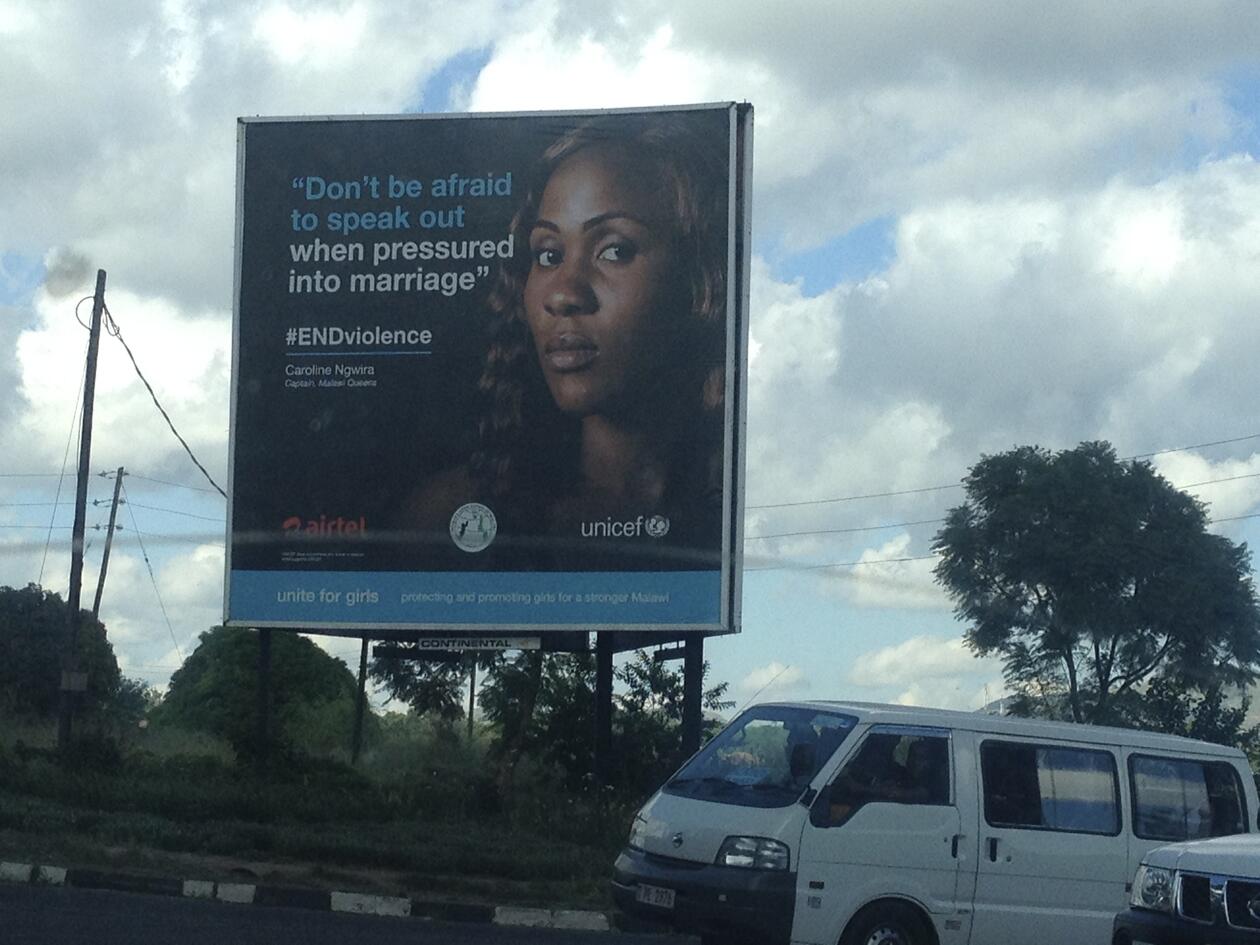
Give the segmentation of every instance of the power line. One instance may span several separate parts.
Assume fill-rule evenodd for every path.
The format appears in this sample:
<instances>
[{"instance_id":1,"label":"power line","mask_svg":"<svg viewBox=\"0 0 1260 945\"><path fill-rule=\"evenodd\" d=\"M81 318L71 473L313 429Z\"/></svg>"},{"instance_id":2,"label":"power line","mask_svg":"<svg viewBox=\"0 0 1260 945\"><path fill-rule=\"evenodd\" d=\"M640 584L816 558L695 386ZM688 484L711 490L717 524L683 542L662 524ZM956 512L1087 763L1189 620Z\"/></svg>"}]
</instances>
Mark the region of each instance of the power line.
<instances>
[{"instance_id":1,"label":"power line","mask_svg":"<svg viewBox=\"0 0 1260 945\"><path fill-rule=\"evenodd\" d=\"M746 536L744 541L751 541L776 538L853 533L913 527L923 525L944 523L946 518L887 523L879 525L829 529L806 530ZM1173 487L1183 491L1221 483L1260 477L1260 473L1250 473ZM1238 519L1218 519L1212 521L1230 521ZM1245 518L1250 516L1240 516Z\"/></svg>"},{"instance_id":2,"label":"power line","mask_svg":"<svg viewBox=\"0 0 1260 945\"><path fill-rule=\"evenodd\" d=\"M55 499L59 504L62 486L64 482L69 453L73 442L83 396L81 384L76 397L76 402L72 415L72 419L64 453L61 470L58 476L58 484ZM48 530L37 583L42 587L44 573L52 537L56 513L56 507L54 507L48 526ZM85 364L87 357L87 348L85 345L84 358ZM78 305L75 312L78 320ZM81 299L78 304L83 304Z\"/></svg>"},{"instance_id":3,"label":"power line","mask_svg":"<svg viewBox=\"0 0 1260 945\"><path fill-rule=\"evenodd\" d=\"M885 564L910 562L935 559L940 555L932 554L928 555L858 561L837 562L824 564L811 564L793 563L764 567L745 568L745 570L751 572L786 571L806 571Z\"/></svg>"},{"instance_id":4,"label":"power line","mask_svg":"<svg viewBox=\"0 0 1260 945\"><path fill-rule=\"evenodd\" d=\"M159 590L151 562L144 545L143 538L129 500L127 506L133 521L133 527L140 546L142 557L146 565L156 597L170 636L182 663L184 659ZM125 496L126 489L125 484L122 489Z\"/></svg>"},{"instance_id":5,"label":"power line","mask_svg":"<svg viewBox=\"0 0 1260 945\"><path fill-rule=\"evenodd\" d=\"M210 517L174 509L160 507L156 507L138 503L128 502L132 506L148 510L172 514L200 520L224 524L226 519L220 517Z\"/></svg>"},{"instance_id":6,"label":"power line","mask_svg":"<svg viewBox=\"0 0 1260 945\"><path fill-rule=\"evenodd\" d=\"M946 521L943 517L935 519L883 524L871 526L801 531L766 534L745 537L745 541L790 537L867 532L909 527L928 524L937 524Z\"/></svg>"},{"instance_id":7,"label":"power line","mask_svg":"<svg viewBox=\"0 0 1260 945\"><path fill-rule=\"evenodd\" d=\"M1260 433L1237 437L1177 448L1169 448L1148 453L1136 454L1128 459L1141 459L1169 453L1201 449L1221 445L1225 445L1260 438Z\"/></svg>"},{"instance_id":8,"label":"power line","mask_svg":"<svg viewBox=\"0 0 1260 945\"><path fill-rule=\"evenodd\" d=\"M807 500L783 503L778 503L751 505L746 506L746 510L755 510L785 508L863 500L868 499L893 497L939 491L962 487L962 482L953 484L918 488L914 489L893 491L836 497L827 499Z\"/></svg>"},{"instance_id":9,"label":"power line","mask_svg":"<svg viewBox=\"0 0 1260 945\"><path fill-rule=\"evenodd\" d=\"M129 358L138 376L148 391L155 405L167 423L169 428L193 462L218 493L226 499L226 493L213 479L176 428L168 414L159 401L152 387L143 374L131 350L123 338L119 327L106 305L104 309L106 331L121 343Z\"/></svg>"},{"instance_id":10,"label":"power line","mask_svg":"<svg viewBox=\"0 0 1260 945\"><path fill-rule=\"evenodd\" d=\"M962 487L963 482L903 490L836 497L832 498L746 506L746 510L773 509L881 498L918 494ZM1226 445L1260 438L1259 433L1180 447L1171 448L1125 457L1121 461L1126 462L1171 453L1192 451L1220 445ZM1193 488L1189 486L1182 488Z\"/></svg>"},{"instance_id":11,"label":"power line","mask_svg":"<svg viewBox=\"0 0 1260 945\"><path fill-rule=\"evenodd\" d=\"M216 494L216 490L151 477L148 477L133 473L129 473L130 478L134 480L142 480L209 494Z\"/></svg>"},{"instance_id":12,"label":"power line","mask_svg":"<svg viewBox=\"0 0 1260 945\"><path fill-rule=\"evenodd\" d=\"M808 564L792 563L763 567L744 568L749 572L782 571L795 570L799 571L820 570L871 565L910 562L935 559L941 557L937 554L892 558L851 561L822 564ZM1256 518L1260 518L1260 513L1251 513L1244 515L1207 520L1207 524L1212 524Z\"/></svg>"}]
</instances>

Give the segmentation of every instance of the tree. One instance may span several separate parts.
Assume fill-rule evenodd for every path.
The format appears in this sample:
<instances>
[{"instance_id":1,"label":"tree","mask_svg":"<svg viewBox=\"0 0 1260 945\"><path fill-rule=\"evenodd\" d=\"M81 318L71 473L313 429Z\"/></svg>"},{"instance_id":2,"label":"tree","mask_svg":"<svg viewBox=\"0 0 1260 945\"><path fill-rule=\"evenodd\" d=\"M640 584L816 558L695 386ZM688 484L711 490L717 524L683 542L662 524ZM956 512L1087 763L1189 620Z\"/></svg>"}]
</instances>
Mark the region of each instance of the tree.
<instances>
[{"instance_id":1,"label":"tree","mask_svg":"<svg viewBox=\"0 0 1260 945\"><path fill-rule=\"evenodd\" d=\"M1217 683L1200 692L1188 691L1167 677L1158 677L1150 683L1132 714L1132 721L1139 727L1237 747L1254 756L1260 751L1260 724L1245 726L1252 702L1245 692L1235 701L1228 698L1224 685Z\"/></svg>"},{"instance_id":2,"label":"tree","mask_svg":"<svg viewBox=\"0 0 1260 945\"><path fill-rule=\"evenodd\" d=\"M53 716L58 710L61 675L61 655L68 633L69 606L59 595L32 583L21 589L0 586L0 710L43 717ZM103 624L84 609L78 643L80 665L87 674L88 685L81 707L91 711L108 708L118 698L124 682ZM138 684L127 680L127 695Z\"/></svg>"},{"instance_id":3,"label":"tree","mask_svg":"<svg viewBox=\"0 0 1260 945\"><path fill-rule=\"evenodd\" d=\"M500 729L496 748L500 763L500 790L509 789L512 769L525 753L561 770L571 788L579 787L590 777L594 736L595 660L591 654L543 654L535 650L493 666L481 699L487 715ZM608 776L613 784L637 790L652 789L680 761L683 675L640 650L616 670L615 677L622 690L614 697L613 728L613 767ZM720 683L703 692L703 705L712 711L728 710L733 704L723 699L728 684ZM706 734L719 724L709 719Z\"/></svg>"},{"instance_id":4,"label":"tree","mask_svg":"<svg viewBox=\"0 0 1260 945\"><path fill-rule=\"evenodd\" d=\"M259 639L255 630L219 626L200 634L198 647L172 676L167 696L153 713L154 722L225 737L240 753L252 751L256 737ZM310 640L293 633L274 634L271 658L271 694L275 739L283 747L322 752L349 745L358 680L342 661L329 655ZM370 712L365 720L365 736L376 731L377 722Z\"/></svg>"},{"instance_id":5,"label":"tree","mask_svg":"<svg viewBox=\"0 0 1260 945\"><path fill-rule=\"evenodd\" d=\"M376 657L370 662L369 675L385 687L391 698L405 703L418 715L431 715L448 727L465 716L465 705L468 694L469 675L475 665L484 671L489 669L498 658L496 654L470 652L453 661L410 660L393 657Z\"/></svg>"},{"instance_id":6,"label":"tree","mask_svg":"<svg viewBox=\"0 0 1260 945\"><path fill-rule=\"evenodd\" d=\"M1119 462L1109 443L1089 442L1057 454L1029 446L982 458L965 478L966 501L950 511L932 547L942 557L934 572L955 603L955 613L969 625L964 638L973 652L1002 656L1007 681L1026 704L1082 722L1116 721L1121 706L1138 698L1146 682L1161 676L1183 688L1206 691L1215 685L1245 685L1254 681L1260 668L1260 610L1251 580L1249 549L1208 532L1204 505L1169 484L1146 462Z\"/></svg>"}]
</instances>

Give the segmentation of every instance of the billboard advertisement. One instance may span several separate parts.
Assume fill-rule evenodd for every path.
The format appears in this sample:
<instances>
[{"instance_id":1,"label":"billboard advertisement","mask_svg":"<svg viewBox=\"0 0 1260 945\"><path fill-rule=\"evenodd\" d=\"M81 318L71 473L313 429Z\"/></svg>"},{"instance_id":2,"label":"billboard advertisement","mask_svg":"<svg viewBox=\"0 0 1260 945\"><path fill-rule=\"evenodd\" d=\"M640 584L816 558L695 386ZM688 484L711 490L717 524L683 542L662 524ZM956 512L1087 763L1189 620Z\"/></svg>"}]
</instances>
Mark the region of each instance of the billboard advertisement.
<instances>
[{"instance_id":1,"label":"billboard advertisement","mask_svg":"<svg viewBox=\"0 0 1260 945\"><path fill-rule=\"evenodd\" d=\"M227 624L310 629L489 630L657 629L726 632L738 630L748 246L746 208L751 121L748 105L725 104L621 111L241 120L239 124L231 475L225 618Z\"/></svg>"}]
</instances>

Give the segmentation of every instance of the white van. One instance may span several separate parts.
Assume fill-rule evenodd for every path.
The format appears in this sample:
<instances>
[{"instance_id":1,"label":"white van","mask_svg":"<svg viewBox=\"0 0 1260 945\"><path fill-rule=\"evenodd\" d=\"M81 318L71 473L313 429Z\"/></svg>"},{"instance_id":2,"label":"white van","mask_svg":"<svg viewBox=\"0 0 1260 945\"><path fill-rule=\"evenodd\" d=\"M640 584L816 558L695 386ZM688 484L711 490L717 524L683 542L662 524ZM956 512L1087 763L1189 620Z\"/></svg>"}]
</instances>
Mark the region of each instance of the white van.
<instances>
[{"instance_id":1,"label":"white van","mask_svg":"<svg viewBox=\"0 0 1260 945\"><path fill-rule=\"evenodd\" d=\"M614 868L613 894L621 909L700 934L702 941L854 945L1108 945L1115 914L1126 907L1128 883L1146 851L1167 842L1257 831L1257 788L1242 751L1161 734L929 709L856 703L768 703L747 709L679 770L642 808Z\"/></svg>"}]
</instances>

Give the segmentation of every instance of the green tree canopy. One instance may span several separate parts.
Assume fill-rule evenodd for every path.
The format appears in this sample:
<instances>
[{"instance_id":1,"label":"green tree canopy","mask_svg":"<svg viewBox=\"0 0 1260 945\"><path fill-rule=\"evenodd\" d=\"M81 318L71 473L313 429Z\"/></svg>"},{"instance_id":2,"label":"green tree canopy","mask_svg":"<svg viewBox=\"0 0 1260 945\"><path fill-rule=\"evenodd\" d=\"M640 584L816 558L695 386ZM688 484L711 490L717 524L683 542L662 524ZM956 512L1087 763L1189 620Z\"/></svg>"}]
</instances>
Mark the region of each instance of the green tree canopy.
<instances>
[{"instance_id":1,"label":"green tree canopy","mask_svg":"<svg viewBox=\"0 0 1260 945\"><path fill-rule=\"evenodd\" d=\"M172 676L168 693L153 714L154 722L208 733L227 739L238 751L251 749L256 738L259 642L256 630L219 626L200 634L198 647ZM295 633L273 633L271 657L271 700L275 738L282 746L313 752L349 746L358 680L342 661L331 656L310 640ZM365 719L365 734L371 733L375 719Z\"/></svg>"},{"instance_id":2,"label":"green tree canopy","mask_svg":"<svg viewBox=\"0 0 1260 945\"><path fill-rule=\"evenodd\" d=\"M55 714L58 710L61 673L61 654L68 636L69 605L58 594L47 591L34 583L23 588L0 587L0 708L9 712L45 717ZM78 642L80 666L88 675L88 686L82 705L89 710L107 708L119 695L123 680L104 625L84 610ZM137 685L128 681L128 692Z\"/></svg>"},{"instance_id":3,"label":"green tree canopy","mask_svg":"<svg viewBox=\"0 0 1260 945\"><path fill-rule=\"evenodd\" d=\"M1260 617L1247 548L1208 532L1204 505L1171 485L1146 462L1120 462L1107 442L1090 442L1056 453L1029 446L982 458L965 478L966 501L949 513L932 546L942 557L934 572L955 603L955 613L968 624L965 641L978 655L1000 654L1009 685L1027 701L1044 707L1062 704L1061 714L1077 721L1115 721L1121 704L1132 700L1154 678L1174 679L1180 687L1209 691L1213 686L1249 684L1260 670Z\"/></svg>"},{"instance_id":4,"label":"green tree canopy","mask_svg":"<svg viewBox=\"0 0 1260 945\"><path fill-rule=\"evenodd\" d=\"M546 654L533 650L494 664L481 695L487 717L499 728L495 749L500 761L500 786L504 788L519 757L528 754L562 770L570 787L579 787L590 775L594 744L595 660L592 654ZM614 696L610 783L644 792L657 786L682 759L681 721L683 700L683 675L640 649L614 672L621 691ZM728 685L722 682L703 690L703 706L713 711L727 710L734 704L723 699ZM709 736L721 723L708 720L704 735Z\"/></svg>"}]
</instances>

